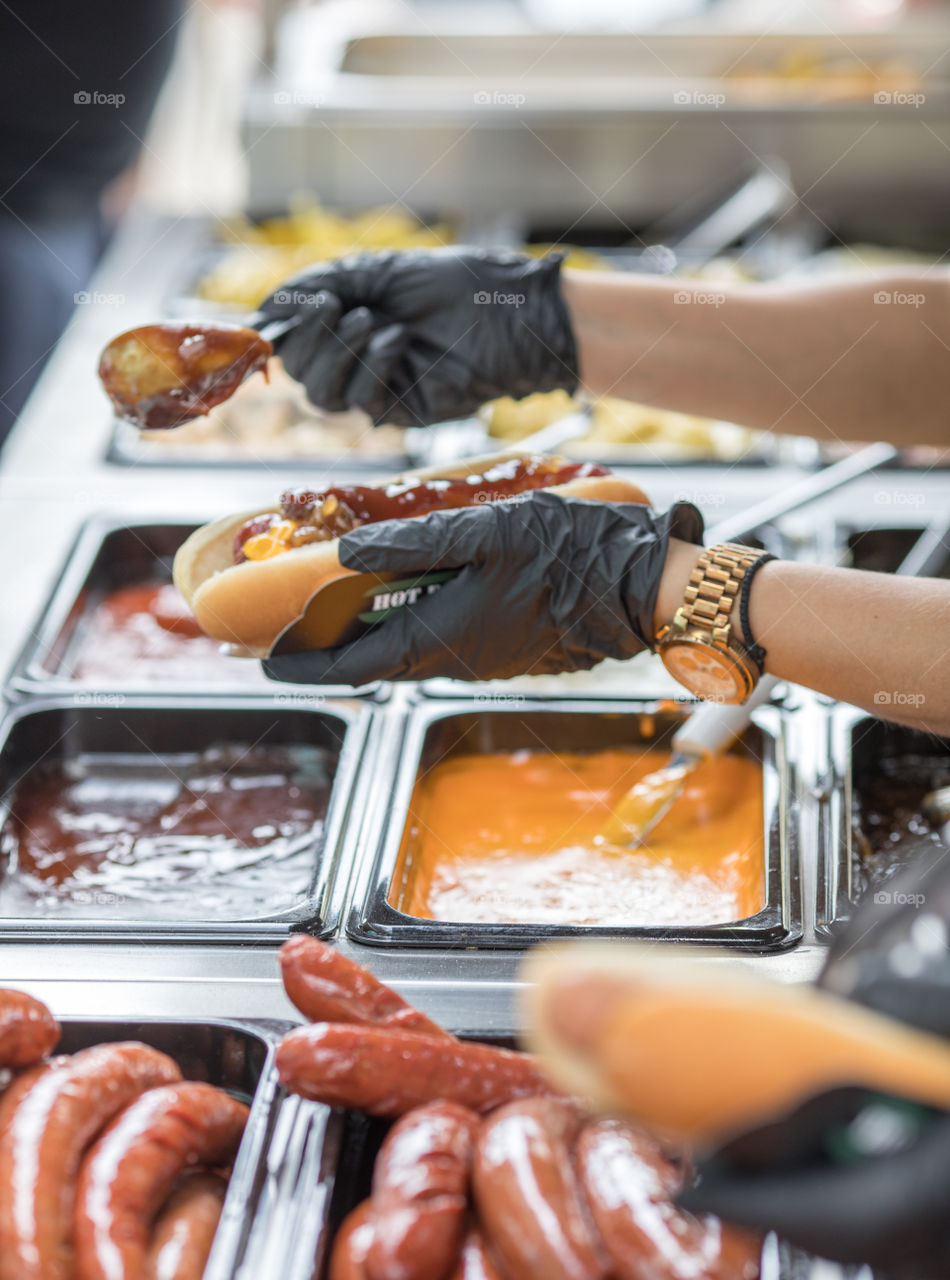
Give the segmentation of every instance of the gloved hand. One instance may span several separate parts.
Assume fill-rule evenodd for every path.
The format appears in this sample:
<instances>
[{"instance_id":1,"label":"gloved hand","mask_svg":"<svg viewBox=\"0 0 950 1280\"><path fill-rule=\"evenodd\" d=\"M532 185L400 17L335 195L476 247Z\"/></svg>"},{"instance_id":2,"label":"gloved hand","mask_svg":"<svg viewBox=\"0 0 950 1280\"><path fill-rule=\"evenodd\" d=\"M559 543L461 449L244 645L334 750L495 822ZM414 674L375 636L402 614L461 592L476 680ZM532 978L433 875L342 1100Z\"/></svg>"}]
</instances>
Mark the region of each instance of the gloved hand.
<instances>
[{"instance_id":1,"label":"gloved hand","mask_svg":"<svg viewBox=\"0 0 950 1280\"><path fill-rule=\"evenodd\" d=\"M932 1278L950 1273L950 1115L901 1101L883 1099L862 1089L838 1089L806 1103L787 1116L733 1141L698 1166L699 1182L679 1198L686 1208L717 1213L739 1224L774 1230L802 1248L834 1260L873 1265L897 1276ZM833 944L818 984L930 1033L950 1037L950 859L938 856L889 880L886 889L867 897Z\"/></svg>"},{"instance_id":2,"label":"gloved hand","mask_svg":"<svg viewBox=\"0 0 950 1280\"><path fill-rule=\"evenodd\" d=\"M437 591L382 622L361 637L337 648L266 659L263 670L273 679L307 683L367 683L378 680L419 680L438 676L475 680L588 669L607 657L626 658L653 644L653 614L670 535L699 544L703 528L702 516L689 503L679 503L660 516L644 506L606 503L562 496L540 490L518 499L364 526L340 538L339 556L344 567L370 572L394 572L401 577L458 567L461 571Z\"/></svg>"},{"instance_id":3,"label":"gloved hand","mask_svg":"<svg viewBox=\"0 0 950 1280\"><path fill-rule=\"evenodd\" d=\"M474 249L450 248L366 253L314 266L280 286L249 322L259 328L276 320L301 314L301 322L273 343L288 372L305 386L312 403L331 412L360 407L376 424L425 425L468 415L493 398L562 388L574 392L578 382L577 356L571 324L558 286L562 256L552 255L540 260Z\"/></svg>"}]
</instances>

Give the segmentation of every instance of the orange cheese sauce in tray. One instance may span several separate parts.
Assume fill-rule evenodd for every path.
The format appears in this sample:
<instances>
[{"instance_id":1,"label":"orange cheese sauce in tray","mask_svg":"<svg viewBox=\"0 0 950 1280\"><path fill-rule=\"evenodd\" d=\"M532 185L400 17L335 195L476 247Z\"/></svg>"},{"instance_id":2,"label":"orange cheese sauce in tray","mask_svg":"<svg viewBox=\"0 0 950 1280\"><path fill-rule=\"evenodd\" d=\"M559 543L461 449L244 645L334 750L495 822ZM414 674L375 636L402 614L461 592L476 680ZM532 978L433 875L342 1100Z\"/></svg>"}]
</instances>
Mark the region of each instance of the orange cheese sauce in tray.
<instances>
[{"instance_id":1,"label":"orange cheese sauce in tray","mask_svg":"<svg viewBox=\"0 0 950 1280\"><path fill-rule=\"evenodd\" d=\"M635 850L607 843L600 835L616 802L635 782L668 762L668 752L625 748L583 753L528 751L455 756L437 764L417 781L389 899L392 906L411 916L448 922L647 927L696 926L731 922L753 916L765 906L762 773L758 763L730 754L700 765L689 778L684 793L644 846Z\"/></svg>"}]
</instances>

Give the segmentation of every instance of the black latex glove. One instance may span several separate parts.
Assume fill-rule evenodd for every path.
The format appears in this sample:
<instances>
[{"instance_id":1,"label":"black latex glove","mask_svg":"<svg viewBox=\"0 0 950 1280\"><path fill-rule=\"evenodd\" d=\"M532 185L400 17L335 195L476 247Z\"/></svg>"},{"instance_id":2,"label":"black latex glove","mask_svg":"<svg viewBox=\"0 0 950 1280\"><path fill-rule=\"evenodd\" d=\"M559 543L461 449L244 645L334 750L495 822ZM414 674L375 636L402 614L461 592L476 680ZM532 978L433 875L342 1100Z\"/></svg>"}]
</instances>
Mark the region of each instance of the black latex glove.
<instances>
[{"instance_id":1,"label":"black latex glove","mask_svg":"<svg viewBox=\"0 0 950 1280\"><path fill-rule=\"evenodd\" d=\"M659 516L645 506L605 503L535 491L520 499L363 526L341 538L339 554L344 567L371 572L394 572L402 578L439 569L461 568L456 577L352 642L338 648L276 657L264 661L264 670L273 679L307 683L345 683L360 685L378 680L424 679L438 676L474 680L588 669L607 657L626 658L653 644L653 612L670 535L700 543L703 525L699 512L686 502Z\"/></svg>"},{"instance_id":2,"label":"black latex glove","mask_svg":"<svg viewBox=\"0 0 950 1280\"><path fill-rule=\"evenodd\" d=\"M697 1166L697 1183L678 1197L680 1204L694 1212L714 1212L732 1223L775 1232L803 1250L834 1261L869 1265L891 1276L929 1280L950 1274L950 1115L898 1100L883 1098L861 1089L838 1089L809 1101L779 1121L731 1143Z\"/></svg>"},{"instance_id":3,"label":"black latex glove","mask_svg":"<svg viewBox=\"0 0 950 1280\"><path fill-rule=\"evenodd\" d=\"M273 343L288 372L305 386L312 403L328 411L362 408L376 424L424 425L470 415L489 399L563 388L573 393L578 383L577 356L571 324L559 288L561 254L538 260L515 254L489 253L479 249L450 248L366 253L315 266L286 282L267 299L250 322L258 327L299 314L301 322Z\"/></svg>"},{"instance_id":4,"label":"black latex glove","mask_svg":"<svg viewBox=\"0 0 950 1280\"><path fill-rule=\"evenodd\" d=\"M869 1264L895 1275L929 1279L950 1274L950 1116L912 1104L882 1099L861 1089L839 1089L806 1103L787 1116L731 1142L698 1166L699 1182L680 1198L692 1210L715 1212L736 1223L776 1231L798 1246L833 1260ZM902 1021L939 1035L950 1036L950 858L939 855L925 865L908 869L865 900L834 943L818 984Z\"/></svg>"}]
</instances>

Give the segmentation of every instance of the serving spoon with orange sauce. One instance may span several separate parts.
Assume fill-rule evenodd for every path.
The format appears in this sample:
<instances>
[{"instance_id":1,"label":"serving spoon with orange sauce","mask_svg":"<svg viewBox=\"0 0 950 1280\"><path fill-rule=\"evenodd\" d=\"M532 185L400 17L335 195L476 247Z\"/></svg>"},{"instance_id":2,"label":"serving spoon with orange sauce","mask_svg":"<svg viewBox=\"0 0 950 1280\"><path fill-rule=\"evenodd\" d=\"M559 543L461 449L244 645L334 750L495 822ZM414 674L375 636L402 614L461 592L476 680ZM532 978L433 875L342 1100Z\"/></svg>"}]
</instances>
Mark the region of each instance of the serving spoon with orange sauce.
<instances>
[{"instance_id":1,"label":"serving spoon with orange sauce","mask_svg":"<svg viewBox=\"0 0 950 1280\"><path fill-rule=\"evenodd\" d=\"M698 765L723 751L749 725L753 711L769 700L778 681L774 677L765 676L744 704L736 705L703 703L690 715L673 736L671 758L666 765L642 778L619 799L602 833L606 842L634 849L641 846L670 811L685 789L688 778Z\"/></svg>"}]
</instances>

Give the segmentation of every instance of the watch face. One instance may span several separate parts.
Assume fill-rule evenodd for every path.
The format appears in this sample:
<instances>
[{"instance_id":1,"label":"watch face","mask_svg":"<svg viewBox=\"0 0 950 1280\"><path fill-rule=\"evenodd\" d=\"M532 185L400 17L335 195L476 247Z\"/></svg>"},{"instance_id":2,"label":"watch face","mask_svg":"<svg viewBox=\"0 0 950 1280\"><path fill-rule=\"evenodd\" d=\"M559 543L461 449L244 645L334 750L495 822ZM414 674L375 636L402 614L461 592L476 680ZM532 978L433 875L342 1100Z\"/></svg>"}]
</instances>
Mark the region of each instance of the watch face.
<instances>
[{"instance_id":1,"label":"watch face","mask_svg":"<svg viewBox=\"0 0 950 1280\"><path fill-rule=\"evenodd\" d=\"M707 644L672 643L661 652L664 664L672 675L691 692L701 698L731 703L741 700L746 692L739 679L733 663Z\"/></svg>"}]
</instances>

